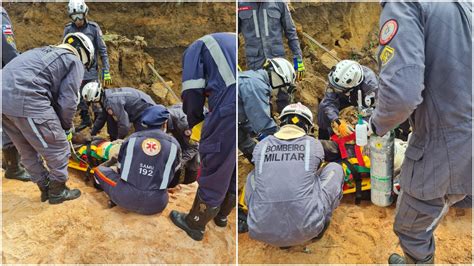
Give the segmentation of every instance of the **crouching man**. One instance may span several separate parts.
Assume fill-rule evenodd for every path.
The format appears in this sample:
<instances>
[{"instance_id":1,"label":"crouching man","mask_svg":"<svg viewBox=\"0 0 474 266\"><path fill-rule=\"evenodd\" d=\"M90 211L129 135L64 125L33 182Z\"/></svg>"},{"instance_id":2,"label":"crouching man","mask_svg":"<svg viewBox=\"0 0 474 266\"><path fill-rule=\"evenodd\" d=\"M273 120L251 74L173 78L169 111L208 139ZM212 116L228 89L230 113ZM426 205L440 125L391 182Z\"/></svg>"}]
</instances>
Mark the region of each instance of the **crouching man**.
<instances>
[{"instance_id":1,"label":"crouching man","mask_svg":"<svg viewBox=\"0 0 474 266\"><path fill-rule=\"evenodd\" d=\"M166 134L169 112L163 105L158 105L147 108L143 113L142 118L142 123L145 129L134 133L127 138L122 145L118 157L118 168L113 166L113 160L102 165L94 169L95 179L109 196L110 200L116 204L128 210L147 215L159 213L164 210L168 202L168 195L167 188L174 176L176 170L180 167L179 162L181 149L178 143L173 137Z\"/></svg>"},{"instance_id":2,"label":"crouching man","mask_svg":"<svg viewBox=\"0 0 474 266\"><path fill-rule=\"evenodd\" d=\"M338 206L342 197L343 171L341 166L335 163L330 163L324 167L320 167L324 157L323 148L319 140L307 135L313 125L313 117L311 111L300 103L285 106L280 116L281 126L279 131L272 136L269 136L257 144L253 153L255 168L247 178L245 199L249 209L248 218L249 237L279 247L287 247L301 244L314 238L320 238L329 224L333 210Z\"/></svg>"}]
</instances>

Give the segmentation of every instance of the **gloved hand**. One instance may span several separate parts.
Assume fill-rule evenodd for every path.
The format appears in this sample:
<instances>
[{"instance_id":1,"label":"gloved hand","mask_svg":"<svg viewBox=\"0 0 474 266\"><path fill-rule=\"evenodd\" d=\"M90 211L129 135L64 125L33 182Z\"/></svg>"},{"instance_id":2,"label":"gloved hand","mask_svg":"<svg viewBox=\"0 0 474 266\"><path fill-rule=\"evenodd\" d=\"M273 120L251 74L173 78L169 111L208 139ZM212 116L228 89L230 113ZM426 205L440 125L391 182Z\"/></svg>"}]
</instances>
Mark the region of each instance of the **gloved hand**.
<instances>
[{"instance_id":1,"label":"gloved hand","mask_svg":"<svg viewBox=\"0 0 474 266\"><path fill-rule=\"evenodd\" d=\"M68 129L70 130L65 130L65 133L67 141L71 141L73 136L73 129Z\"/></svg>"},{"instance_id":2,"label":"gloved hand","mask_svg":"<svg viewBox=\"0 0 474 266\"><path fill-rule=\"evenodd\" d=\"M297 81L301 81L303 79L304 75L305 69L302 58L296 57L294 57L294 67L297 77Z\"/></svg>"},{"instance_id":3,"label":"gloved hand","mask_svg":"<svg viewBox=\"0 0 474 266\"><path fill-rule=\"evenodd\" d=\"M102 74L102 78L104 82L105 85L110 85L112 84L112 80L109 70L105 69L103 69Z\"/></svg>"},{"instance_id":4,"label":"gloved hand","mask_svg":"<svg viewBox=\"0 0 474 266\"><path fill-rule=\"evenodd\" d=\"M341 137L345 137L350 135L354 130L343 120L336 119L332 121L333 127L337 129Z\"/></svg>"}]
</instances>

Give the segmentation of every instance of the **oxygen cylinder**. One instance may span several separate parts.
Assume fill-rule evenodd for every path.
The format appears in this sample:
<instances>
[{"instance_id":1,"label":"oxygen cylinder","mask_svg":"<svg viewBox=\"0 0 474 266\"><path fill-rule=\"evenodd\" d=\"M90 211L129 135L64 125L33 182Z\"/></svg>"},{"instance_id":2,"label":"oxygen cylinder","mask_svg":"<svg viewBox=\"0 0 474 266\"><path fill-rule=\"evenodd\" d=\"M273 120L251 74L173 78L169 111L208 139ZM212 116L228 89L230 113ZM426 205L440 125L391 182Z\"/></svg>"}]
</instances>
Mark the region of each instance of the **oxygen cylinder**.
<instances>
[{"instance_id":1,"label":"oxygen cylinder","mask_svg":"<svg viewBox=\"0 0 474 266\"><path fill-rule=\"evenodd\" d=\"M371 169L370 168L371 190L371 200L373 204L383 207L391 205L393 201L392 190L394 163L394 132L391 131L381 137L375 135L371 135L369 141Z\"/></svg>"}]
</instances>

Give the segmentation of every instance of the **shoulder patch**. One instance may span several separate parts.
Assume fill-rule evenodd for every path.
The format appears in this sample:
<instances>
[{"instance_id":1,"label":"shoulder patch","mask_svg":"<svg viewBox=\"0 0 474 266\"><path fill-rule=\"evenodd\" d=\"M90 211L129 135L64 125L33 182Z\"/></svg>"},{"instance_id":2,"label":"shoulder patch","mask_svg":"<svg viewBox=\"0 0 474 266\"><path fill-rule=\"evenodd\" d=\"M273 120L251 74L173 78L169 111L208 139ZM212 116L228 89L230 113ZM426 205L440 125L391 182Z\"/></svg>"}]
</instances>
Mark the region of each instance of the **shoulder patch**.
<instances>
[{"instance_id":1,"label":"shoulder patch","mask_svg":"<svg viewBox=\"0 0 474 266\"><path fill-rule=\"evenodd\" d=\"M157 139L153 138L147 138L142 142L141 146L144 153L149 156L154 156L158 154L161 150L161 145L159 141Z\"/></svg>"},{"instance_id":2,"label":"shoulder patch","mask_svg":"<svg viewBox=\"0 0 474 266\"><path fill-rule=\"evenodd\" d=\"M13 35L13 33L12 26L9 24L4 24L6 25L2 25L2 30L3 34L8 35Z\"/></svg>"},{"instance_id":3,"label":"shoulder patch","mask_svg":"<svg viewBox=\"0 0 474 266\"><path fill-rule=\"evenodd\" d=\"M379 58L382 66L386 65L394 56L396 50L388 45L386 45L381 52Z\"/></svg>"},{"instance_id":4,"label":"shoulder patch","mask_svg":"<svg viewBox=\"0 0 474 266\"><path fill-rule=\"evenodd\" d=\"M398 24L396 20L394 19L390 19L384 23L379 33L379 41L380 45L385 45L389 43L393 38L396 34L398 30Z\"/></svg>"}]
</instances>

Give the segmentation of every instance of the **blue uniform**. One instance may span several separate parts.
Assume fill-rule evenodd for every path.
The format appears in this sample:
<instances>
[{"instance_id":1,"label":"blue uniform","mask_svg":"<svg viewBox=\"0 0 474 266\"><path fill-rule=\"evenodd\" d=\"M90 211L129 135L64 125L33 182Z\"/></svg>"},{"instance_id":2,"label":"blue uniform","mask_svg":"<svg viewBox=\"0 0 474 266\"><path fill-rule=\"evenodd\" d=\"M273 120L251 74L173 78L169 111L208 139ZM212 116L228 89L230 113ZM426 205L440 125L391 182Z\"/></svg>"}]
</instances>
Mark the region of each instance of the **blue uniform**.
<instances>
[{"instance_id":1,"label":"blue uniform","mask_svg":"<svg viewBox=\"0 0 474 266\"><path fill-rule=\"evenodd\" d=\"M2 6L0 8L2 15L2 68L14 58L19 54L16 48L16 44L12 26L11 21L6 11ZM2 146L5 148L12 143L9 137L2 130Z\"/></svg>"},{"instance_id":2,"label":"blue uniform","mask_svg":"<svg viewBox=\"0 0 474 266\"><path fill-rule=\"evenodd\" d=\"M452 204L472 194L472 42L472 3L426 3L403 3L383 3L383 8L380 18L380 29L378 58L380 69L380 85L378 93L378 104L371 118L376 134L383 135L409 117L413 132L406 150L400 176L400 182L402 193L398 198L394 229L400 240L400 244L404 252L416 260L423 260L434 254L435 248L433 233L443 216Z\"/></svg>"},{"instance_id":3,"label":"blue uniform","mask_svg":"<svg viewBox=\"0 0 474 266\"><path fill-rule=\"evenodd\" d=\"M151 129L133 133L127 138L122 145L118 157L119 167L117 173L110 167L100 166L95 169L95 178L114 203L128 210L147 215L159 213L164 210L168 202L168 195L167 188L174 176L175 172L180 166L179 160L181 150L177 141L171 136L167 134L160 129Z\"/></svg>"},{"instance_id":4,"label":"blue uniform","mask_svg":"<svg viewBox=\"0 0 474 266\"><path fill-rule=\"evenodd\" d=\"M295 25L294 24L287 3L281 2L243 2L239 1L238 6L238 32L243 34L245 41L246 64L249 69L256 70L261 68L267 58L275 58L280 57L285 58L285 48L284 50L282 35L285 34L288 40L288 45L293 54L293 57L302 58L302 55Z\"/></svg>"},{"instance_id":5,"label":"blue uniform","mask_svg":"<svg viewBox=\"0 0 474 266\"><path fill-rule=\"evenodd\" d=\"M21 155L21 162L32 177L32 181L37 182L43 181L49 175L50 180L65 182L68 176L67 167L70 150L64 131L72 128L74 116L78 101L78 92L81 80L84 73L84 67L79 58L68 50L55 47L43 47L30 50L14 58L2 71L3 76L2 83L2 126L13 142ZM43 158L46 162L48 169L43 165Z\"/></svg>"},{"instance_id":6,"label":"blue uniform","mask_svg":"<svg viewBox=\"0 0 474 266\"><path fill-rule=\"evenodd\" d=\"M376 97L379 84L376 74L368 67L362 66L364 75L364 78L361 84L351 90L346 94L341 92L337 92L329 86L326 91L323 100L320 102L318 110L318 117L319 139L328 139L332 133L331 122L339 118L339 111L349 106L358 106L357 100L358 94L358 90L362 90L362 101L364 105L366 96L368 101L369 102Z\"/></svg>"},{"instance_id":7,"label":"blue uniform","mask_svg":"<svg viewBox=\"0 0 474 266\"><path fill-rule=\"evenodd\" d=\"M149 107L155 105L155 103L148 94L136 89L127 87L123 88L106 89L100 105L101 105L102 111L98 116L91 131L92 136L93 135L97 134L107 122L107 128L109 135L112 140L125 138L128 135L132 122L136 131L142 128L140 119L143 111Z\"/></svg>"},{"instance_id":8,"label":"blue uniform","mask_svg":"<svg viewBox=\"0 0 474 266\"><path fill-rule=\"evenodd\" d=\"M252 154L255 147L255 143L252 138L253 138L260 134L265 135L271 135L278 129L276 124L271 116L270 99L272 91L267 72L264 70L260 70L254 71L252 70L239 73L238 116L238 146L240 151L248 158Z\"/></svg>"},{"instance_id":9,"label":"blue uniform","mask_svg":"<svg viewBox=\"0 0 474 266\"><path fill-rule=\"evenodd\" d=\"M232 33L214 33L203 37L191 44L186 50L183 57L182 89L183 109L187 116L188 122L190 128L204 120L199 148L201 160L201 174L198 179L199 187L198 192L201 199L207 204L214 207L221 204L227 192L235 194L236 154L235 134L236 108L236 35ZM206 96L208 100L209 113L204 117L203 110Z\"/></svg>"},{"instance_id":10,"label":"blue uniform","mask_svg":"<svg viewBox=\"0 0 474 266\"><path fill-rule=\"evenodd\" d=\"M185 170L185 177L183 183L187 184L195 181L197 176L199 165L199 146L197 143L190 141L190 136L185 133L189 130L186 114L182 111L182 104L176 104L169 107L168 110L170 114L170 118L168 121L168 130L176 139L180 145L182 152L181 163ZM174 180L177 182L180 180Z\"/></svg>"}]
</instances>

